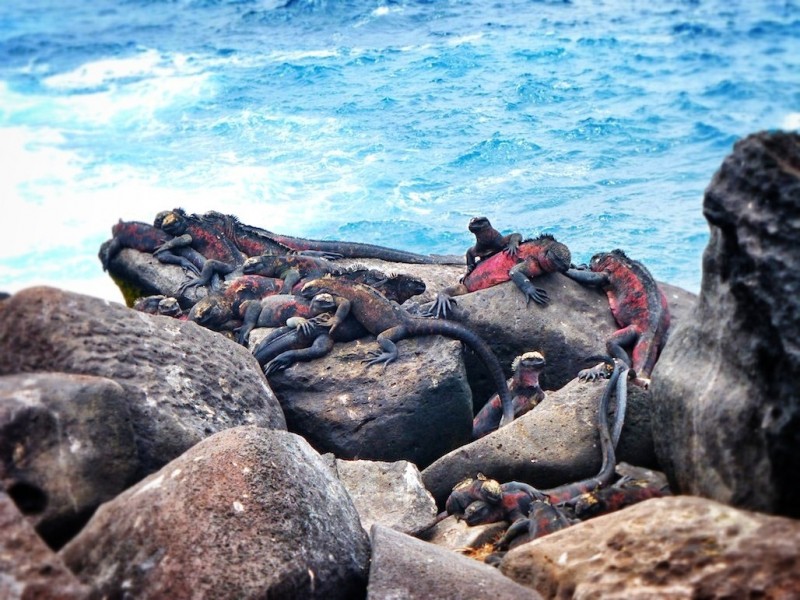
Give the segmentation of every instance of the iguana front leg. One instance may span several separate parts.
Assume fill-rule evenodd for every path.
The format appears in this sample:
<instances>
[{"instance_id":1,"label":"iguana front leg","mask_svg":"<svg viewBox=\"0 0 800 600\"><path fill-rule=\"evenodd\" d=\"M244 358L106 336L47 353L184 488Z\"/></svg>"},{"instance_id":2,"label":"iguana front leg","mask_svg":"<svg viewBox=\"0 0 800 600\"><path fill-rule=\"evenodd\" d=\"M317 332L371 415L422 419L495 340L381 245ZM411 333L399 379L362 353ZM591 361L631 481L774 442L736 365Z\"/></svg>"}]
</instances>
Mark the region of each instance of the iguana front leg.
<instances>
[{"instance_id":1,"label":"iguana front leg","mask_svg":"<svg viewBox=\"0 0 800 600\"><path fill-rule=\"evenodd\" d=\"M405 325L398 325L380 333L377 337L377 341L381 348L382 352L371 352L370 354L374 358L362 360L369 366L376 364L382 364L387 365L395 361L398 357L399 353L394 340L400 339L406 335L407 329Z\"/></svg>"},{"instance_id":2,"label":"iguana front leg","mask_svg":"<svg viewBox=\"0 0 800 600\"><path fill-rule=\"evenodd\" d=\"M513 281L526 297L526 307L531 299L541 305L546 305L549 301L549 297L547 291L541 288L536 288L526 275L524 271L525 267L525 263L519 263L509 270L509 278Z\"/></svg>"}]
</instances>

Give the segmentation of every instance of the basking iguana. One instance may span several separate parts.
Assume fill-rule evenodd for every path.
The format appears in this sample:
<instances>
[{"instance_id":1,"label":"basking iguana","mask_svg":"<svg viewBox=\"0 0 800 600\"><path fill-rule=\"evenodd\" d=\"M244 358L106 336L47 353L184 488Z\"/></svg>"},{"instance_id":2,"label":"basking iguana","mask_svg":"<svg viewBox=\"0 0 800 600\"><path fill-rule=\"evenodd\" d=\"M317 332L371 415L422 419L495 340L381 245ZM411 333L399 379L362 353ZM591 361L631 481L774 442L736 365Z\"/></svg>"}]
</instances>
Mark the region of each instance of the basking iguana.
<instances>
[{"instance_id":1,"label":"basking iguana","mask_svg":"<svg viewBox=\"0 0 800 600\"><path fill-rule=\"evenodd\" d=\"M176 237L160 229L146 223L131 221L126 222L121 220L112 227L112 238L102 245L99 254L104 271L108 270L111 260L124 248L130 248L143 252L152 254L161 262L167 264L176 264L197 275L203 267L205 262L205 257L191 247L191 239L188 235Z\"/></svg>"},{"instance_id":2,"label":"basking iguana","mask_svg":"<svg viewBox=\"0 0 800 600\"><path fill-rule=\"evenodd\" d=\"M512 378L507 383L513 399L515 419L528 412L540 403L544 398L544 391L540 388L539 377L546 364L544 356L539 352L527 352L514 359L512 366ZM473 419L473 439L478 439L497 429L501 415L500 397L494 394Z\"/></svg>"},{"instance_id":3,"label":"basking iguana","mask_svg":"<svg viewBox=\"0 0 800 600\"><path fill-rule=\"evenodd\" d=\"M398 358L397 341L411 337L426 335L441 335L461 341L476 352L487 368L493 380L503 408L501 427L514 419L512 399L500 364L488 345L476 334L460 324L434 319L414 317L397 304L390 301L373 288L341 278L324 277L305 283L300 294L310 299L321 293L331 293L337 304L337 311L331 320L330 333L334 332L349 314L353 316L368 331L377 337L381 352L374 353L374 358L365 361L369 364L389 364Z\"/></svg>"},{"instance_id":4,"label":"basking iguana","mask_svg":"<svg viewBox=\"0 0 800 600\"><path fill-rule=\"evenodd\" d=\"M388 299L401 304L410 298L425 292L425 283L419 277L403 274L385 274L380 271L357 266L346 268L335 267L325 259L303 256L277 256L264 255L248 259L243 266L244 273L256 273L271 277L281 277L283 282L280 292L283 296L303 282L327 274L337 276L375 288ZM283 300L276 298L265 298L260 304L253 302L241 312L242 324L239 334L239 343L246 344L251 330L256 327L274 327L284 325L293 308L300 312L295 316L306 317L309 300L301 297L292 296Z\"/></svg>"},{"instance_id":5,"label":"basking iguana","mask_svg":"<svg viewBox=\"0 0 800 600\"><path fill-rule=\"evenodd\" d=\"M649 386L651 372L666 341L670 322L670 314L666 297L648 270L639 262L629 259L622 250L617 249L607 253L599 253L592 257L588 269L569 269L565 274L577 282L602 288L607 295L611 311L620 328L607 341L607 351L614 357L628 364L634 372L634 382L646 388ZM602 364L579 374L583 378L595 378L603 368ZM623 347L632 347L630 358Z\"/></svg>"},{"instance_id":6,"label":"basking iguana","mask_svg":"<svg viewBox=\"0 0 800 600\"><path fill-rule=\"evenodd\" d=\"M569 249L550 235L544 234L535 239L522 242L518 247L516 253L499 252L479 262L471 272L457 285L447 288L438 294L433 309L436 316L446 317L453 304L452 296L460 295L491 287L510 280L514 282L526 297L526 302L532 300L540 304L546 304L549 299L546 291L533 285L530 279L547 273L564 272L570 268L571 256Z\"/></svg>"},{"instance_id":7,"label":"basking iguana","mask_svg":"<svg viewBox=\"0 0 800 600\"><path fill-rule=\"evenodd\" d=\"M323 256L330 255L348 258L373 258L391 262L415 264L460 264L461 261L452 257L444 257L419 254L376 245L355 242L315 240L279 234L257 227L243 224L236 217L214 211L210 211L199 218L224 230L228 238L235 243L240 250L248 256L257 256L261 254L286 254L290 252L317 253Z\"/></svg>"},{"instance_id":8,"label":"basking iguana","mask_svg":"<svg viewBox=\"0 0 800 600\"><path fill-rule=\"evenodd\" d=\"M501 251L505 252L510 256L515 256L522 241L522 235L518 233L503 235L493 227L487 217L482 216L471 218L467 228L475 235L476 243L466 251L466 262L467 268L465 276L470 274L478 262L487 258Z\"/></svg>"},{"instance_id":9,"label":"basking iguana","mask_svg":"<svg viewBox=\"0 0 800 600\"><path fill-rule=\"evenodd\" d=\"M482 477L462 482L455 486L446 503L446 512L464 518L470 526L507 520L513 523L509 538L539 525L538 520L519 521L536 509L537 503L543 502L554 506L574 499L583 494L608 485L613 480L616 464L615 433L621 429L625 414L628 368L624 363L613 361L614 369L599 402L597 421L602 457L602 466L595 477L541 491L523 482L511 482L504 484ZM613 426L609 426L608 417L611 398L615 391L618 396ZM564 525L558 518L552 522L557 526ZM548 518L553 515L548 511Z\"/></svg>"}]
</instances>

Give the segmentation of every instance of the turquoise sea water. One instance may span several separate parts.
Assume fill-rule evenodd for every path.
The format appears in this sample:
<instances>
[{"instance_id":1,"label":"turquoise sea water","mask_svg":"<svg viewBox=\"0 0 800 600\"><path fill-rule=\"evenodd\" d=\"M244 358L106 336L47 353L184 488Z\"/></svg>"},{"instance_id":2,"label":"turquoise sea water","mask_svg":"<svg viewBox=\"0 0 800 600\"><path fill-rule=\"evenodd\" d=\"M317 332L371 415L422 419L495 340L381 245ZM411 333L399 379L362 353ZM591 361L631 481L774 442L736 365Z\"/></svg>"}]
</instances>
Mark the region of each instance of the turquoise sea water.
<instances>
[{"instance_id":1,"label":"turquoise sea water","mask_svg":"<svg viewBox=\"0 0 800 600\"><path fill-rule=\"evenodd\" d=\"M799 1L665 0L656 4L630 1L417 1L99 0L78 5L52 0L0 3L0 200L0 290L13 291L39 282L120 300L95 255L117 219L151 221L158 211L180 206L193 213L216 209L282 233L377 243L420 252L460 253L472 243L465 226L472 215L487 214L498 229L532 235L547 231L569 245L578 263L597 252L619 247L646 264L659 279L696 291L700 281L700 257L709 233L700 209L704 189L735 140L759 129L800 129L800 5Z\"/></svg>"}]
</instances>

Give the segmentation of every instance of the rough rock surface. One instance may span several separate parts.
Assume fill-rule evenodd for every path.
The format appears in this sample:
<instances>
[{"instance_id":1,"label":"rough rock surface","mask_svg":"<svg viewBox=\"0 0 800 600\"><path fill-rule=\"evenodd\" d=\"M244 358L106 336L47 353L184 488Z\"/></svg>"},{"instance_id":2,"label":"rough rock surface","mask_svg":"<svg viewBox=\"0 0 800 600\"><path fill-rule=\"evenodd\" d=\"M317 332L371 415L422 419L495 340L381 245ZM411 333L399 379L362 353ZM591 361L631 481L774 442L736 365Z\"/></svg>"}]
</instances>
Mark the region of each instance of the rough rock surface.
<instances>
[{"instance_id":1,"label":"rough rock surface","mask_svg":"<svg viewBox=\"0 0 800 600\"><path fill-rule=\"evenodd\" d=\"M591 477L599 471L602 460L596 423L597 407L607 381L584 383L576 379L560 390L548 392L544 400L534 409L508 425L478 440L455 450L437 460L422 472L423 480L441 507L456 483L479 472L501 482L522 481L543 489ZM654 466L655 460L650 423L650 394L637 386L629 385L626 418L618 448L617 459L643 466Z\"/></svg>"},{"instance_id":2,"label":"rough rock surface","mask_svg":"<svg viewBox=\"0 0 800 600\"><path fill-rule=\"evenodd\" d=\"M800 251L800 135L793 133L758 133L738 142L715 175L705 193L704 210L712 234L704 255L701 293L693 316L675 329L653 375L655 444L660 461L675 491L706 496L741 507L800 517L800 396L797 390L800 379Z\"/></svg>"},{"instance_id":3,"label":"rough rock surface","mask_svg":"<svg viewBox=\"0 0 800 600\"><path fill-rule=\"evenodd\" d=\"M369 600L391 600L402 598L407 600L436 598L440 600L474 598L512 599L519 600L541 598L538 594L506 578L492 567L459 555L448 550L375 524L371 531L372 553L368 593Z\"/></svg>"},{"instance_id":4,"label":"rough rock surface","mask_svg":"<svg viewBox=\"0 0 800 600\"><path fill-rule=\"evenodd\" d=\"M58 548L81 527L100 503L112 498L134 482L139 465L127 396L121 385L108 379L81 375L43 373L0 377L0 482L42 537L53 547Z\"/></svg>"},{"instance_id":5,"label":"rough rock surface","mask_svg":"<svg viewBox=\"0 0 800 600\"><path fill-rule=\"evenodd\" d=\"M285 422L280 406L252 356L246 349L195 324L164 317L147 315L100 299L44 287L22 290L0 305L0 374L53 371L102 376L117 381L124 389L128 397L143 475L158 468L203 438L224 428L246 424L284 428Z\"/></svg>"},{"instance_id":6,"label":"rough rock surface","mask_svg":"<svg viewBox=\"0 0 800 600\"><path fill-rule=\"evenodd\" d=\"M408 460L423 468L440 456L470 440L472 423L472 399L465 374L460 343L436 336L399 341L400 356L397 361L386 366L368 366L361 362L379 347L373 337L336 345L330 355L318 360L297 364L270 377L270 385L281 402L289 429L305 437L320 452L332 452L339 458L387 461Z\"/></svg>"},{"instance_id":7,"label":"rough rock surface","mask_svg":"<svg viewBox=\"0 0 800 600\"><path fill-rule=\"evenodd\" d=\"M543 353L548 363L540 379L544 389L559 389L573 379L582 368L593 365L595 361L586 362L587 357L607 353L606 340L618 327L611 313L606 295L601 291L583 286L561 274L550 274L535 279L536 285L547 290L550 298L549 304L543 307L532 303L526 306L525 298L512 282L456 297L459 321L479 334L492 348L509 376L513 359L525 352L537 350ZM477 409L493 394L483 371L475 366L475 357L468 355L466 365ZM679 288L660 284L666 293L675 321L680 322L693 303L694 295Z\"/></svg>"},{"instance_id":8,"label":"rough rock surface","mask_svg":"<svg viewBox=\"0 0 800 600\"><path fill-rule=\"evenodd\" d=\"M372 525L376 523L412 535L423 529L433 521L437 513L435 501L423 485L420 473L415 465L406 461L389 462L336 460L336 470L339 478L347 490L359 514L364 531L370 531Z\"/></svg>"},{"instance_id":9,"label":"rough rock surface","mask_svg":"<svg viewBox=\"0 0 800 600\"><path fill-rule=\"evenodd\" d=\"M499 566L504 574L550 598L800 598L800 522L736 509L705 499L684 496L649 500L618 512L582 523L521 546L509 552Z\"/></svg>"},{"instance_id":10,"label":"rough rock surface","mask_svg":"<svg viewBox=\"0 0 800 600\"><path fill-rule=\"evenodd\" d=\"M353 598L363 595L368 571L369 542L348 494L327 465L301 437L285 432L254 427L241 427L225 430L203 441L172 462L100 508L79 535L60 551L66 564L97 596L149 598L222 597L298 598Z\"/></svg>"},{"instance_id":11,"label":"rough rock surface","mask_svg":"<svg viewBox=\"0 0 800 600\"><path fill-rule=\"evenodd\" d=\"M87 598L89 590L69 571L58 556L46 545L19 511L10 497L0 490L0 569L0 598L7 600L31 600L35 599L72 600Z\"/></svg>"}]
</instances>

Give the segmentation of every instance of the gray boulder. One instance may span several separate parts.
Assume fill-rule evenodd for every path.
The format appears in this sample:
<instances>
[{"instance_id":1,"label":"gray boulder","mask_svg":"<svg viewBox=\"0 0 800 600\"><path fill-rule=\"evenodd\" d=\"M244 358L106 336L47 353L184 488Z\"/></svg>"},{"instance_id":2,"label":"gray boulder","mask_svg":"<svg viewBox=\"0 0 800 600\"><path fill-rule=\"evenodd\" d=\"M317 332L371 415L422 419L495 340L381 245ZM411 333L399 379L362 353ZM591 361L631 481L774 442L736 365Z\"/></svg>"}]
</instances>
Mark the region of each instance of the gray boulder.
<instances>
[{"instance_id":1,"label":"gray boulder","mask_svg":"<svg viewBox=\"0 0 800 600\"><path fill-rule=\"evenodd\" d=\"M320 452L331 452L340 458L386 461L408 460L422 467L471 439L472 401L464 370L460 343L436 336L399 341L400 356L397 361L386 366L368 366L361 362L379 347L373 337L337 345L328 356L311 362L299 363L270 377L270 385L281 402L289 429L303 436Z\"/></svg>"},{"instance_id":2,"label":"gray boulder","mask_svg":"<svg viewBox=\"0 0 800 600\"><path fill-rule=\"evenodd\" d=\"M36 533L32 526L20 512L10 497L0 490L0 573L0 598L7 600L77 600L88 598L89 589L81 584L58 557Z\"/></svg>"},{"instance_id":3,"label":"gray boulder","mask_svg":"<svg viewBox=\"0 0 800 600\"><path fill-rule=\"evenodd\" d=\"M58 548L82 526L99 504L114 497L135 481L139 465L127 395L120 385L110 379L79 375L42 373L0 377L0 482L44 539L53 547Z\"/></svg>"},{"instance_id":4,"label":"gray boulder","mask_svg":"<svg viewBox=\"0 0 800 600\"><path fill-rule=\"evenodd\" d=\"M173 598L184 597L234 598L351 598L363 595L367 578L370 544L347 492L324 461L303 439L290 433L253 427L227 429L199 443L178 458L111 501L101 506L80 534L62 549L61 555L68 567L99 597Z\"/></svg>"},{"instance_id":5,"label":"gray boulder","mask_svg":"<svg viewBox=\"0 0 800 600\"><path fill-rule=\"evenodd\" d=\"M336 471L340 480L347 490L359 514L363 528L368 532L375 523L412 535L424 529L433 521L437 513L435 501L422 482L420 473L415 465L406 461L392 462L336 460Z\"/></svg>"},{"instance_id":6,"label":"gray boulder","mask_svg":"<svg viewBox=\"0 0 800 600\"><path fill-rule=\"evenodd\" d=\"M560 390L548 392L544 400L535 408L508 425L482 438L448 453L423 470L422 476L426 486L434 496L441 507L455 484L480 472L501 482L520 481L544 489L594 476L600 469L602 460L596 423L598 403L606 385L606 381L586 383L576 379ZM650 423L650 394L640 387L629 385L626 418L618 448L617 459L644 466L654 466L655 460Z\"/></svg>"},{"instance_id":7,"label":"gray boulder","mask_svg":"<svg viewBox=\"0 0 800 600\"><path fill-rule=\"evenodd\" d=\"M515 581L537 591L547 598L795 598L800 596L800 521L742 511L705 499L682 496L649 500L631 507L572 526L511 550L500 564L501 571Z\"/></svg>"},{"instance_id":8,"label":"gray boulder","mask_svg":"<svg viewBox=\"0 0 800 600\"><path fill-rule=\"evenodd\" d=\"M702 495L737 506L798 517L800 512L800 400L797 390L800 379L800 251L800 134L775 132L755 134L738 142L713 178L704 196L704 211L712 233L704 255L702 289L693 315L674 330L653 375L655 445L661 464L676 492Z\"/></svg>"},{"instance_id":9,"label":"gray boulder","mask_svg":"<svg viewBox=\"0 0 800 600\"><path fill-rule=\"evenodd\" d=\"M517 600L542 598L538 594L506 578L494 568L440 547L376 524L371 530L372 554L367 599L372 600L394 600L400 598L407 600L435 598L439 600L474 598L512 599Z\"/></svg>"},{"instance_id":10,"label":"gray boulder","mask_svg":"<svg viewBox=\"0 0 800 600\"><path fill-rule=\"evenodd\" d=\"M548 364L541 378L542 388L550 390L559 389L573 379L581 369L597 363L586 358L606 353L606 339L619 328L611 313L606 295L602 291L582 286L563 275L557 273L535 278L535 285L547 290L550 300L549 305L526 304L525 299L514 283L508 282L483 290L457 297L456 318L483 338L492 348L509 376L513 359L525 352L536 350L543 352ZM494 393L484 371L477 368L475 355L467 354L466 365L477 409ZM660 284L667 296L674 322L681 322L693 303L695 295L679 288Z\"/></svg>"},{"instance_id":11,"label":"gray boulder","mask_svg":"<svg viewBox=\"0 0 800 600\"><path fill-rule=\"evenodd\" d=\"M285 429L285 422L280 406L251 354L242 347L193 323L144 314L104 300L45 287L22 290L0 305L0 374L9 374L48 371L101 376L114 380L122 386L128 398L141 469L140 476L155 470L205 437L228 427L247 424Z\"/></svg>"}]
</instances>

